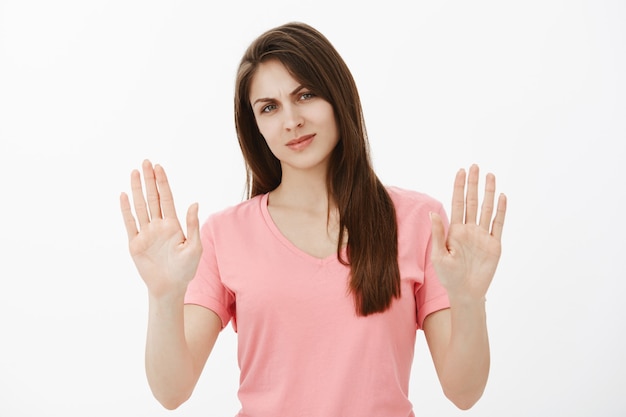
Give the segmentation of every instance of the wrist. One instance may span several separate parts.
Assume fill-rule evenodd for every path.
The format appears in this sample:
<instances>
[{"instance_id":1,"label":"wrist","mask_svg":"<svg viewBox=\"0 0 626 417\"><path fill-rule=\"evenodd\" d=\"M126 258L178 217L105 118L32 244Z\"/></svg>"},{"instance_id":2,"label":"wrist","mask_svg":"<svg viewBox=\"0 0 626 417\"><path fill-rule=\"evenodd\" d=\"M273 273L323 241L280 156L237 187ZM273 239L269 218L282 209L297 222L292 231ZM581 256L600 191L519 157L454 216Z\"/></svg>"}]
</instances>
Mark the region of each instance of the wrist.
<instances>
[{"instance_id":1,"label":"wrist","mask_svg":"<svg viewBox=\"0 0 626 417\"><path fill-rule=\"evenodd\" d=\"M150 304L180 304L184 302L185 292L186 294L186 288L172 287L174 288L170 288L148 289L148 297Z\"/></svg>"},{"instance_id":2,"label":"wrist","mask_svg":"<svg viewBox=\"0 0 626 417\"><path fill-rule=\"evenodd\" d=\"M476 331L478 323L480 323L482 327L486 322L487 317L486 308L486 301L484 297L476 298L465 296L453 296L449 298L450 304L451 318L453 323L453 327L457 329L464 329L474 331Z\"/></svg>"},{"instance_id":3,"label":"wrist","mask_svg":"<svg viewBox=\"0 0 626 417\"><path fill-rule=\"evenodd\" d=\"M448 298L451 306L469 308L475 308L480 307L484 308L486 303L486 296L475 296L467 294L460 294L448 293Z\"/></svg>"},{"instance_id":4,"label":"wrist","mask_svg":"<svg viewBox=\"0 0 626 417\"><path fill-rule=\"evenodd\" d=\"M149 312L150 321L156 320L162 323L172 321L178 322L182 320L184 307L184 295L174 294L163 295L157 296L149 294L148 308Z\"/></svg>"}]
</instances>

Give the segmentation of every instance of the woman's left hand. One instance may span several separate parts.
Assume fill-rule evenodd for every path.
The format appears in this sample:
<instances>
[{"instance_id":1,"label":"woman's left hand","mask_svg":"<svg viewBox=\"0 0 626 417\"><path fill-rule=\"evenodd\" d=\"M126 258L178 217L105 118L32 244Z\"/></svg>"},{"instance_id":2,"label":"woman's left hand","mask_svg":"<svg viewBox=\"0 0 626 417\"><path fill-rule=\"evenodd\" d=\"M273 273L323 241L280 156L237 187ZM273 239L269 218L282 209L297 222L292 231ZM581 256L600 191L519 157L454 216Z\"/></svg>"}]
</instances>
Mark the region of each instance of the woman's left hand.
<instances>
[{"instance_id":1,"label":"woman's left hand","mask_svg":"<svg viewBox=\"0 0 626 417\"><path fill-rule=\"evenodd\" d=\"M454 185L450 223L447 237L445 234L443 222L439 215L432 213L432 246L431 259L440 281L447 291L450 299L484 300L486 293L495 273L501 252L501 239L506 209L506 198L504 194L500 194L494 216L495 178L494 174L487 174L483 203L478 217L478 193L479 169L477 165L472 165L467 176L467 193L465 189L466 173L463 168L457 173Z\"/></svg>"}]
</instances>

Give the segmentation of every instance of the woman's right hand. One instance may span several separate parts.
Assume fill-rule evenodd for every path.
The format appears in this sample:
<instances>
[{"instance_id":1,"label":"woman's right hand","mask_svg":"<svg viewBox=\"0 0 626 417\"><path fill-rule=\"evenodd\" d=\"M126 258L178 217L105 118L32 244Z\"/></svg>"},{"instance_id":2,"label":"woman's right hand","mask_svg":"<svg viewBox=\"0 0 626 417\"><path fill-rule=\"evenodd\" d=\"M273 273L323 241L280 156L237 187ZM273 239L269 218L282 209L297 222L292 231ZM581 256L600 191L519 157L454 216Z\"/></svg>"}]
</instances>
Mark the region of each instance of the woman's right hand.
<instances>
[{"instance_id":1,"label":"woman's right hand","mask_svg":"<svg viewBox=\"0 0 626 417\"><path fill-rule=\"evenodd\" d=\"M149 294L153 297L182 296L195 274L202 251L200 239L197 202L189 207L186 218L187 238L183 232L177 217L172 195L164 169L158 165L152 166L151 161L145 160L142 165L145 188L145 196L142 188L140 172L134 169L131 174L131 186L133 203L136 219L133 214L127 193L121 193L120 205L128 236L130 253L140 275L148 287Z\"/></svg>"}]
</instances>

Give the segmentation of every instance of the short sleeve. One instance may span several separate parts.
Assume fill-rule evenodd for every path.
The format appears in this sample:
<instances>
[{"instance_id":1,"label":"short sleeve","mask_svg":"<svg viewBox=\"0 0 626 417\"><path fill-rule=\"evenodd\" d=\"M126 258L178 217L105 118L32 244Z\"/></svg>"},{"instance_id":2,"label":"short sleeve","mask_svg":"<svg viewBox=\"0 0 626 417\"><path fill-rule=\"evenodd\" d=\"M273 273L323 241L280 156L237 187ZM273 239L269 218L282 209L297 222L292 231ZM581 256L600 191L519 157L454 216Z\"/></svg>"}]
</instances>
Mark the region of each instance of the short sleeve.
<instances>
[{"instance_id":1,"label":"short sleeve","mask_svg":"<svg viewBox=\"0 0 626 417\"><path fill-rule=\"evenodd\" d=\"M440 282L438 278L431 260L432 238L430 233L425 254L426 258L424 261L424 279L423 284L416 290L417 318L418 329L423 329L423 323L426 317L432 313L449 307L450 305L447 292ZM440 204L437 212L441 217L443 221L446 234L449 227L449 221L444 209Z\"/></svg>"},{"instance_id":2,"label":"short sleeve","mask_svg":"<svg viewBox=\"0 0 626 417\"><path fill-rule=\"evenodd\" d=\"M193 304L201 306L211 310L220 317L223 329L233 317L234 309L234 295L223 284L220 277L219 268L216 252L216 245L213 230L211 224L211 217L203 225L201 229L201 240L203 249L202 254L195 276L188 285L184 300L185 304Z\"/></svg>"}]
</instances>

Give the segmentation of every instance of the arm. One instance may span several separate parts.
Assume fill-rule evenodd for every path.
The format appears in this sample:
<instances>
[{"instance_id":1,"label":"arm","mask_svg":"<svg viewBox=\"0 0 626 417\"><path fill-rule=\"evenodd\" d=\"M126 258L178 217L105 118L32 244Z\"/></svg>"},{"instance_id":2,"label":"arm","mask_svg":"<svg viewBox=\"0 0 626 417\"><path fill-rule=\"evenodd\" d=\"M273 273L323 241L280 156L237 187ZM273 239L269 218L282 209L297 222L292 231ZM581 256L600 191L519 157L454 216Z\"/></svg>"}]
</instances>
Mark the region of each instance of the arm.
<instances>
[{"instance_id":1,"label":"arm","mask_svg":"<svg viewBox=\"0 0 626 417\"><path fill-rule=\"evenodd\" d=\"M465 196L465 171L461 170L456 177L453 195L450 228L446 237L441 219L437 214L432 215L433 232L431 258L439 279L448 292L451 308L430 314L424 321L424 331L440 382L446 396L461 409L471 408L482 395L488 378L490 358L485 308L485 296L496 270L501 251L501 237L506 209L506 197L501 194L498 200L496 213L493 219L495 188L495 176L487 174L484 198L479 219L477 221L478 201L478 167L474 165L470 168L467 191Z\"/></svg>"},{"instance_id":2,"label":"arm","mask_svg":"<svg viewBox=\"0 0 626 417\"><path fill-rule=\"evenodd\" d=\"M451 300L451 307L431 314L424 321L424 331L426 338L444 394L460 409L470 409L480 398L485 388L488 376L490 361L489 344L486 325L484 303L455 305Z\"/></svg>"},{"instance_id":3,"label":"arm","mask_svg":"<svg viewBox=\"0 0 626 417\"><path fill-rule=\"evenodd\" d=\"M221 319L213 312L203 307L195 305L184 305L181 297L170 300L158 300L150 299L149 304L149 315L145 359L146 373L150 387L155 397L164 407L171 410L177 408L191 396L221 328Z\"/></svg>"},{"instance_id":4,"label":"arm","mask_svg":"<svg viewBox=\"0 0 626 417\"><path fill-rule=\"evenodd\" d=\"M132 212L128 196L123 193L120 199L121 209L129 240L129 250L139 273L147 286L149 299L149 314L146 347L146 374L153 393L163 406L169 409L176 408L190 397L221 328L221 322L216 314L202 307L184 305L184 296L187 286L194 276L202 251L199 232L198 209L196 203L190 207L187 214L187 238L183 232L176 215L171 191L163 168L157 165L153 168L149 161L144 161L142 166L145 186L145 199L141 183L140 173L136 170L131 173L131 186L136 219Z\"/></svg>"}]
</instances>

